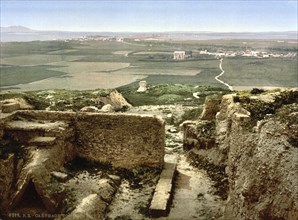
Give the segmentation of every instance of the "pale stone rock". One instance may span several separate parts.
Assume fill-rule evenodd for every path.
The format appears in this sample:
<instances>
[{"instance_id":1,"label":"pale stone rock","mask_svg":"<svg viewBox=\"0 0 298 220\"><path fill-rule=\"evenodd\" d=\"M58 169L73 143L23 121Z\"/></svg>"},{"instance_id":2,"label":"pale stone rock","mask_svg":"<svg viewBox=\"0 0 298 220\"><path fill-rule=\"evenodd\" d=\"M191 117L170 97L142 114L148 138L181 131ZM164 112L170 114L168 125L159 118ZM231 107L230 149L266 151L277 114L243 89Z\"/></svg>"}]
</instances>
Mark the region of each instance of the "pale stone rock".
<instances>
[{"instance_id":1,"label":"pale stone rock","mask_svg":"<svg viewBox=\"0 0 298 220\"><path fill-rule=\"evenodd\" d=\"M108 104L104 105L101 109L102 112L114 112L114 109L112 105L111 104Z\"/></svg>"},{"instance_id":2,"label":"pale stone rock","mask_svg":"<svg viewBox=\"0 0 298 220\"><path fill-rule=\"evenodd\" d=\"M117 90L114 91L110 93L110 94L106 96L102 96L98 98L98 102L103 104L104 105L109 104L113 107L115 111L121 111L126 110L132 107L125 99Z\"/></svg>"},{"instance_id":3,"label":"pale stone rock","mask_svg":"<svg viewBox=\"0 0 298 220\"><path fill-rule=\"evenodd\" d=\"M145 81L140 81L139 83L139 87L137 91L138 92L143 92L147 91L147 82Z\"/></svg>"},{"instance_id":4,"label":"pale stone rock","mask_svg":"<svg viewBox=\"0 0 298 220\"><path fill-rule=\"evenodd\" d=\"M98 112L99 110L97 107L93 106L86 106L81 109L80 110L80 111L85 112Z\"/></svg>"},{"instance_id":5,"label":"pale stone rock","mask_svg":"<svg viewBox=\"0 0 298 220\"><path fill-rule=\"evenodd\" d=\"M67 179L68 175L64 173L55 171L51 172L51 175L57 179L63 181L65 181Z\"/></svg>"}]
</instances>

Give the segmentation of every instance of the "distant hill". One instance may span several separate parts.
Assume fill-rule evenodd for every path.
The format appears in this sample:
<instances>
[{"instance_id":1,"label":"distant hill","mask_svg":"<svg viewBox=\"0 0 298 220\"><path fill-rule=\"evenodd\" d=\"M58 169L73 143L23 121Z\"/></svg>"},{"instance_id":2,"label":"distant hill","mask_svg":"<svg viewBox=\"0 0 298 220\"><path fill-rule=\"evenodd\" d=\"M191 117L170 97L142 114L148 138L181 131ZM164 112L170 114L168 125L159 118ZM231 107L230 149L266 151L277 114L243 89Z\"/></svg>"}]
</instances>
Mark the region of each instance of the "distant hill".
<instances>
[{"instance_id":1,"label":"distant hill","mask_svg":"<svg viewBox=\"0 0 298 220\"><path fill-rule=\"evenodd\" d=\"M5 33L25 33L36 32L36 30L33 30L29 28L22 26L10 26L6 27L0 27L0 32Z\"/></svg>"}]
</instances>

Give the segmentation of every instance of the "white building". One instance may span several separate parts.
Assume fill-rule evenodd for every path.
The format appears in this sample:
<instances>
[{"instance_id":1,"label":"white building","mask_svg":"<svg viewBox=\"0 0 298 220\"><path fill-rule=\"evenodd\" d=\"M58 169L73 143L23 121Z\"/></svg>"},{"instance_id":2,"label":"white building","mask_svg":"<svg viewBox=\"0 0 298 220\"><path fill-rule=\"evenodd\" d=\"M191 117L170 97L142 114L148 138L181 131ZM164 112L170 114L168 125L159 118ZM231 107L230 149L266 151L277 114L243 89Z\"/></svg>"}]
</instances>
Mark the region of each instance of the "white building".
<instances>
[{"instance_id":1,"label":"white building","mask_svg":"<svg viewBox=\"0 0 298 220\"><path fill-rule=\"evenodd\" d=\"M181 60L185 59L185 51L174 51L173 55L173 59L176 60Z\"/></svg>"}]
</instances>

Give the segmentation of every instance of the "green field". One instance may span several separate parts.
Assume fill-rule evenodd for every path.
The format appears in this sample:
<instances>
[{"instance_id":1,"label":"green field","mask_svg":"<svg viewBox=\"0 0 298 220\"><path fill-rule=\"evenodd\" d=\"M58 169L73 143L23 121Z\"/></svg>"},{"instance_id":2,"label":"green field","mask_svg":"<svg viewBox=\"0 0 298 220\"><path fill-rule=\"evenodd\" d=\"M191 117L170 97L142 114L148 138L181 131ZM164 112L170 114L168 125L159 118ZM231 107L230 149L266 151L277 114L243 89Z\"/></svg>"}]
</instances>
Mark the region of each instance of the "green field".
<instances>
[{"instance_id":1,"label":"green field","mask_svg":"<svg viewBox=\"0 0 298 220\"><path fill-rule=\"evenodd\" d=\"M218 59L210 55L203 55L198 52L206 49L211 52L221 50L242 51L246 49L260 49L273 52L297 52L296 44L284 42L257 40L229 40L175 41L134 41L126 38L125 42L91 40L82 42L74 40L68 41L19 42L1 43L0 74L0 87L17 87L22 90L51 89L63 89L66 84L68 89L87 89L121 87L126 85L136 87L138 80L145 79L148 83L153 85L162 83L220 87L226 87L214 79L220 72ZM234 58L224 58L223 67L226 73L220 78L233 86L266 86L297 87L297 58L278 58L258 59L246 57L238 57ZM173 60L172 53L177 50L191 51L193 56L189 59L180 61Z\"/></svg>"},{"instance_id":2,"label":"green field","mask_svg":"<svg viewBox=\"0 0 298 220\"><path fill-rule=\"evenodd\" d=\"M64 61L71 61L75 60L80 59L80 56L76 56L58 55L53 55L37 54L34 54L30 55L24 55L20 56L8 57L1 59L0 60L2 65L18 65L23 66L36 65L55 64Z\"/></svg>"},{"instance_id":3,"label":"green field","mask_svg":"<svg viewBox=\"0 0 298 220\"><path fill-rule=\"evenodd\" d=\"M268 59L252 59L247 58L233 59L224 59L223 67L225 74L220 78L229 84L233 86L254 86L258 87L262 86L275 87L298 87L298 72L297 59L276 58Z\"/></svg>"},{"instance_id":4,"label":"green field","mask_svg":"<svg viewBox=\"0 0 298 220\"><path fill-rule=\"evenodd\" d=\"M65 74L64 73L48 69L53 67L49 66L45 66L41 65L39 66L28 66L24 67L14 66L9 66L1 67L0 80L0 86L10 86L15 85L21 83L28 83L52 77L57 77Z\"/></svg>"}]
</instances>

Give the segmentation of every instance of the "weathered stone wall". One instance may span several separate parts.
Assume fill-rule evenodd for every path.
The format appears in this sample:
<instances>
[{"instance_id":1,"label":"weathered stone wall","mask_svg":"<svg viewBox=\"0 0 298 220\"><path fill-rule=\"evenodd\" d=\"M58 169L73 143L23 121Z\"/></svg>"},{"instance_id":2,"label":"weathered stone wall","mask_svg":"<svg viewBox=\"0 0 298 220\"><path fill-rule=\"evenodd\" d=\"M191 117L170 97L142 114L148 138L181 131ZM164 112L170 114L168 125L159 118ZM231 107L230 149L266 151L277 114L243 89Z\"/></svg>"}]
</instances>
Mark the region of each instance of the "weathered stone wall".
<instances>
[{"instance_id":1,"label":"weathered stone wall","mask_svg":"<svg viewBox=\"0 0 298 220\"><path fill-rule=\"evenodd\" d=\"M212 97L206 97L205 104L204 102L204 107L202 113L200 117L201 120L214 120L216 115L216 114L220 109L221 98L217 97L210 96Z\"/></svg>"},{"instance_id":2,"label":"weathered stone wall","mask_svg":"<svg viewBox=\"0 0 298 220\"><path fill-rule=\"evenodd\" d=\"M226 153L226 149L220 148L218 144L219 143L216 126L216 120L217 115L221 108L221 100L217 97L210 97L206 98L203 111L199 120L197 121L185 121L182 125L184 134L183 143L183 149L188 150L194 149L191 153L195 151L197 156L199 156L207 162L216 166L226 166L227 157Z\"/></svg>"},{"instance_id":3,"label":"weathered stone wall","mask_svg":"<svg viewBox=\"0 0 298 220\"><path fill-rule=\"evenodd\" d=\"M92 161L111 164L115 167L127 168L129 169L141 166L145 166L161 168L163 164L165 141L165 125L163 120L154 116L142 115L124 114L84 113L62 112L34 111L20 111L16 113L15 118L19 117L37 120L60 121L66 121L75 131L75 135L73 143L79 156Z\"/></svg>"},{"instance_id":4,"label":"weathered stone wall","mask_svg":"<svg viewBox=\"0 0 298 220\"><path fill-rule=\"evenodd\" d=\"M9 207L11 190L14 184L13 182L14 180L15 167L14 161L14 157L16 157L12 154L10 154L7 159L3 160L4 159L0 159L1 160L0 163L0 186L1 184L0 191L0 213L3 209L7 209Z\"/></svg>"},{"instance_id":5,"label":"weathered stone wall","mask_svg":"<svg viewBox=\"0 0 298 220\"><path fill-rule=\"evenodd\" d=\"M141 166L157 167L162 168L164 153L165 133L164 124L162 120L154 117L146 116L116 114L108 114L96 115L86 114L77 116L76 126L78 137L77 142L78 140L78 155L89 160L107 163L111 163L114 167L131 168Z\"/></svg>"},{"instance_id":6,"label":"weathered stone wall","mask_svg":"<svg viewBox=\"0 0 298 220\"><path fill-rule=\"evenodd\" d=\"M20 155L14 151L10 152L8 156L4 154L0 161L0 213L5 214L10 210L17 209L19 205L28 197L28 191L32 186L35 189L47 211L51 213L58 211L62 202L63 193L57 186L57 180L53 177L52 172L63 171L64 164L71 161L77 156L88 160L102 163L111 164L113 167L131 169L143 166L158 168L163 166L165 138L165 125L163 120L154 116L142 115L114 114L90 113L58 112L38 111L19 111L7 117L0 118L0 140L8 142L20 144L19 151L25 154ZM106 207L106 201L101 201L104 208Z\"/></svg>"}]
</instances>

